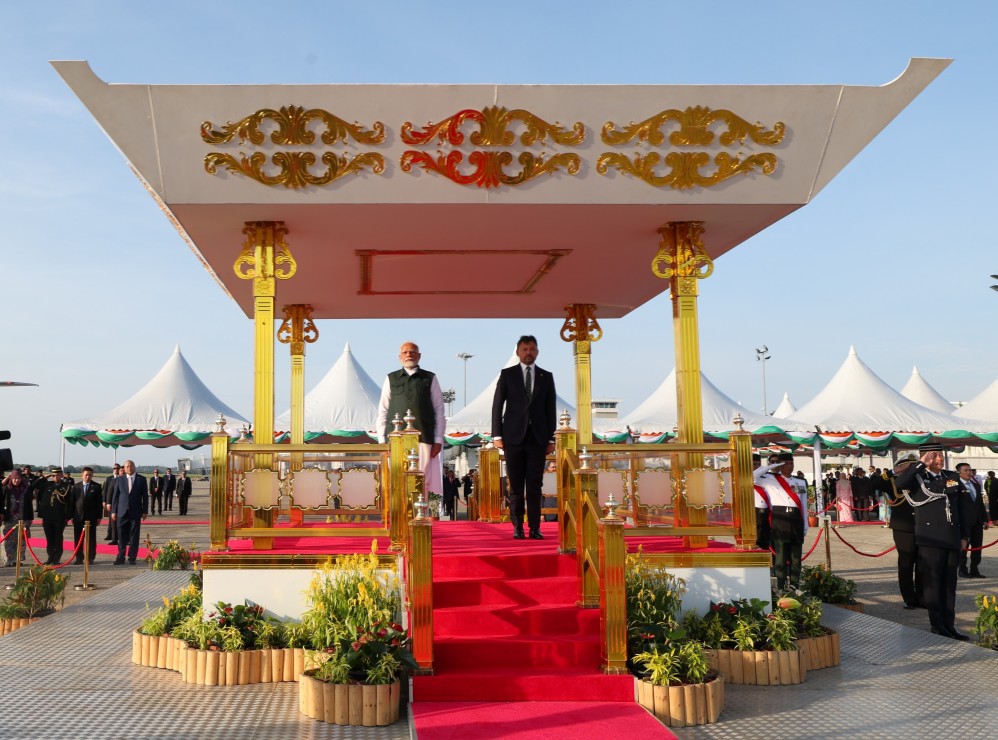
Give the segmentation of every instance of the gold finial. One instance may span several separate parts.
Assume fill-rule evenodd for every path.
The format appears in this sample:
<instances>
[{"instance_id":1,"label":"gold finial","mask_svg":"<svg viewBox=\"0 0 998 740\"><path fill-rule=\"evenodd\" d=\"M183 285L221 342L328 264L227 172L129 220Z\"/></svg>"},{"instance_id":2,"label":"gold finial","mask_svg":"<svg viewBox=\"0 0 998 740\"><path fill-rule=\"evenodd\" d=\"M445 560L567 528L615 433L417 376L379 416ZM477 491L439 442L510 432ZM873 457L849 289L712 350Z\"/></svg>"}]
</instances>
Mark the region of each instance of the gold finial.
<instances>
[{"instance_id":1,"label":"gold finial","mask_svg":"<svg viewBox=\"0 0 998 740\"><path fill-rule=\"evenodd\" d=\"M738 432L742 432L745 421L740 412L736 412L732 420Z\"/></svg>"},{"instance_id":2,"label":"gold finial","mask_svg":"<svg viewBox=\"0 0 998 740\"><path fill-rule=\"evenodd\" d=\"M613 492L611 491L607 500L604 505L607 510L607 518L612 519L617 519L616 509L619 503L615 499Z\"/></svg>"},{"instance_id":3,"label":"gold finial","mask_svg":"<svg viewBox=\"0 0 998 740\"><path fill-rule=\"evenodd\" d=\"M590 470L590 463L594 456L588 452L587 447L583 446L582 451L579 455L580 466L580 470Z\"/></svg>"},{"instance_id":4,"label":"gold finial","mask_svg":"<svg viewBox=\"0 0 998 740\"><path fill-rule=\"evenodd\" d=\"M215 423L216 429L216 433L224 433L227 421L223 414L220 413Z\"/></svg>"},{"instance_id":5,"label":"gold finial","mask_svg":"<svg viewBox=\"0 0 998 740\"><path fill-rule=\"evenodd\" d=\"M414 426L415 417L412 412L411 409L407 409L406 415L402 418L406 424L405 431L415 431Z\"/></svg>"},{"instance_id":6,"label":"gold finial","mask_svg":"<svg viewBox=\"0 0 998 740\"><path fill-rule=\"evenodd\" d=\"M407 453L406 457L407 467L409 471L419 471L419 455L416 449L410 449Z\"/></svg>"},{"instance_id":7,"label":"gold finial","mask_svg":"<svg viewBox=\"0 0 998 740\"><path fill-rule=\"evenodd\" d=\"M422 520L427 518L428 510L429 506L424 493L420 492L416 502L413 506L416 515L415 519Z\"/></svg>"},{"instance_id":8,"label":"gold finial","mask_svg":"<svg viewBox=\"0 0 998 740\"><path fill-rule=\"evenodd\" d=\"M569 429L571 424L571 416L566 408L562 413L559 418L559 424L561 429Z\"/></svg>"},{"instance_id":9,"label":"gold finial","mask_svg":"<svg viewBox=\"0 0 998 740\"><path fill-rule=\"evenodd\" d=\"M403 422L398 412L397 411L392 422L394 429L393 431L396 433L400 433L402 429Z\"/></svg>"}]
</instances>

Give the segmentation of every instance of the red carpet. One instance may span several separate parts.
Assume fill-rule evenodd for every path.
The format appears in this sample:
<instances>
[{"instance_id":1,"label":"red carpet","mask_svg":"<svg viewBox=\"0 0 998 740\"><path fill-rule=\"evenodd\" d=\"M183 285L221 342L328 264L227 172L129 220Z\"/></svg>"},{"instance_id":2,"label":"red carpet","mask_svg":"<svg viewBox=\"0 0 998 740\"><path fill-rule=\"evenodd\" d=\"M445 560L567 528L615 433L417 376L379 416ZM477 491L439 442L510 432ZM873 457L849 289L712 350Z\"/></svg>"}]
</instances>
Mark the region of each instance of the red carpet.
<instances>
[{"instance_id":1,"label":"red carpet","mask_svg":"<svg viewBox=\"0 0 998 740\"><path fill-rule=\"evenodd\" d=\"M411 708L419 740L478 740L543 738L547 740L597 740L601 738L676 738L674 734L633 702L561 702L539 701L518 703L480 703L458 702L436 703L425 702L413 704Z\"/></svg>"}]
</instances>

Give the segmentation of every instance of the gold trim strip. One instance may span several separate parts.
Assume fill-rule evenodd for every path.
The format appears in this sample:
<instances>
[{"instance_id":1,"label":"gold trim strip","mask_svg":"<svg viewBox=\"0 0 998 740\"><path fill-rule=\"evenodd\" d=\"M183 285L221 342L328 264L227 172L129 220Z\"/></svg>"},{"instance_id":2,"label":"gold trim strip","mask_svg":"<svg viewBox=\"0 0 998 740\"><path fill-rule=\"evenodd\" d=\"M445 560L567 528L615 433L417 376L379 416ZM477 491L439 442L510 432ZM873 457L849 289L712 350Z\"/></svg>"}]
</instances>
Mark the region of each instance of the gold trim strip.
<instances>
[{"instance_id":1,"label":"gold trim strip","mask_svg":"<svg viewBox=\"0 0 998 740\"><path fill-rule=\"evenodd\" d=\"M753 567L770 569L772 560L771 554L763 552L743 552L736 551L720 553L695 552L673 553L656 553L642 552L641 557L645 559L667 567Z\"/></svg>"},{"instance_id":2,"label":"gold trim strip","mask_svg":"<svg viewBox=\"0 0 998 740\"><path fill-rule=\"evenodd\" d=\"M202 568L206 570L277 569L296 569L313 568L336 560L341 554L308 554L216 553L204 552L202 556ZM378 554L378 566L398 571L398 556Z\"/></svg>"},{"instance_id":3,"label":"gold trim strip","mask_svg":"<svg viewBox=\"0 0 998 740\"><path fill-rule=\"evenodd\" d=\"M631 538L636 537L661 536L736 536L737 528L730 526L663 527L633 527L625 530L625 537Z\"/></svg>"},{"instance_id":4,"label":"gold trim strip","mask_svg":"<svg viewBox=\"0 0 998 740\"><path fill-rule=\"evenodd\" d=\"M264 537L276 538L285 537L327 537L334 538L357 537L390 537L389 529L383 528L358 528L354 527L346 528L319 527L315 528L279 527L249 527L245 528L231 529L229 533L230 537L245 537L249 538Z\"/></svg>"}]
</instances>

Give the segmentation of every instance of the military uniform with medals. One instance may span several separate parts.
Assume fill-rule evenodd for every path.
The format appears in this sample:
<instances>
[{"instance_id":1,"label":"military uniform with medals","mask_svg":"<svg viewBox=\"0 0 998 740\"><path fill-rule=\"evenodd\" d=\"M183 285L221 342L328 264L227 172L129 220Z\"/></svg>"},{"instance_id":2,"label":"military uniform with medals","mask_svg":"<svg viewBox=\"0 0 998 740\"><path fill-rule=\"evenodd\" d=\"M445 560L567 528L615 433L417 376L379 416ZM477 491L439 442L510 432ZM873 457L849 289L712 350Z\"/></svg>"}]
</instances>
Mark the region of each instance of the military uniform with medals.
<instances>
[{"instance_id":1,"label":"military uniform with medals","mask_svg":"<svg viewBox=\"0 0 998 740\"><path fill-rule=\"evenodd\" d=\"M52 468L50 475L55 476L51 481L48 477L36 479L33 487L37 493L37 512L41 518L46 539L47 559L44 564L49 565L58 565L61 561L64 549L63 541L67 524L72 517L72 487L70 481L62 477L62 468Z\"/></svg>"}]
</instances>

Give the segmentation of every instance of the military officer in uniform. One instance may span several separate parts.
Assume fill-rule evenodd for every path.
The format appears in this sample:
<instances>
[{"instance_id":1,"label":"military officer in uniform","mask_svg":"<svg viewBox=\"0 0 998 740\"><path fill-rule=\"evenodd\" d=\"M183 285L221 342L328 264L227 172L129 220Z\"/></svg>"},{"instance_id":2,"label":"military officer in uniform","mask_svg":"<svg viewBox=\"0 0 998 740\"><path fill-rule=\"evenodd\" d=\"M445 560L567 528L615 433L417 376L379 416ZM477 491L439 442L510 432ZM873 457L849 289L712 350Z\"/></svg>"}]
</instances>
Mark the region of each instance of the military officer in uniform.
<instances>
[{"instance_id":1,"label":"military officer in uniform","mask_svg":"<svg viewBox=\"0 0 998 740\"><path fill-rule=\"evenodd\" d=\"M38 478L33 485L37 499L37 511L42 520L46 540L47 558L45 565L59 565L64 551L63 541L66 527L72 516L72 488L68 480L64 479L62 467L52 467L48 476Z\"/></svg>"},{"instance_id":2,"label":"military officer in uniform","mask_svg":"<svg viewBox=\"0 0 998 740\"><path fill-rule=\"evenodd\" d=\"M892 496L889 504L892 508L889 524L892 532L897 554L899 587L903 600L903 608L908 611L924 607L921 591L921 577L918 567L918 546L915 540L915 521L914 510L900 490L892 486ZM897 461L894 470L895 476L919 460L913 453Z\"/></svg>"},{"instance_id":3,"label":"military officer in uniform","mask_svg":"<svg viewBox=\"0 0 998 740\"><path fill-rule=\"evenodd\" d=\"M918 547L918 567L922 581L922 597L929 614L932 633L964 641L970 639L955 628L955 603L958 567L961 550L967 546L967 530L961 519L960 500L962 489L959 477L951 471L943 470L943 455L940 445L928 445L920 448L921 456L919 462L909 465L896 477L896 487L903 492L914 510L915 524L915 541Z\"/></svg>"},{"instance_id":4,"label":"military officer in uniform","mask_svg":"<svg viewBox=\"0 0 998 740\"><path fill-rule=\"evenodd\" d=\"M763 468L761 464L761 455L754 453L752 454L754 477L754 495L756 530L757 535L756 544L760 550L770 550L770 504L765 489L758 485L758 477L768 474L768 468Z\"/></svg>"},{"instance_id":5,"label":"military officer in uniform","mask_svg":"<svg viewBox=\"0 0 998 740\"><path fill-rule=\"evenodd\" d=\"M773 570L778 590L788 587L796 588L799 584L802 556L802 547L807 529L807 498L806 483L792 476L793 468L793 456L789 453L781 453L772 457L770 465L760 469L755 484L763 490L768 498L771 512L770 529L771 542L775 560Z\"/></svg>"}]
</instances>

